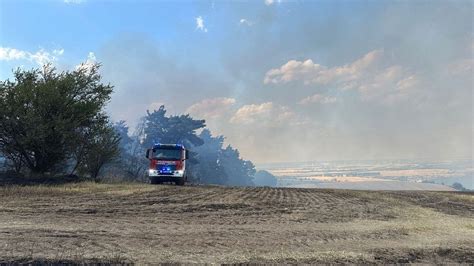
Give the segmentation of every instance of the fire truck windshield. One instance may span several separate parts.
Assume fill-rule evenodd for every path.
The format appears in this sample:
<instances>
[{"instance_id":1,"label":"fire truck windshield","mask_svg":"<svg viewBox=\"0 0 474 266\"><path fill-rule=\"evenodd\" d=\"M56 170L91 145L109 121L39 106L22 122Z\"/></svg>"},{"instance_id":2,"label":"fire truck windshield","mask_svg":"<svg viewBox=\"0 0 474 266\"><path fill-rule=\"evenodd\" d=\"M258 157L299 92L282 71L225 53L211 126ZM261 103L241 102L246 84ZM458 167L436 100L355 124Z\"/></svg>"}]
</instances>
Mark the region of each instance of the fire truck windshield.
<instances>
[{"instance_id":1,"label":"fire truck windshield","mask_svg":"<svg viewBox=\"0 0 474 266\"><path fill-rule=\"evenodd\" d=\"M169 160L180 160L182 159L182 155L183 153L181 149L163 149L159 148L153 150L153 157L154 159Z\"/></svg>"}]
</instances>

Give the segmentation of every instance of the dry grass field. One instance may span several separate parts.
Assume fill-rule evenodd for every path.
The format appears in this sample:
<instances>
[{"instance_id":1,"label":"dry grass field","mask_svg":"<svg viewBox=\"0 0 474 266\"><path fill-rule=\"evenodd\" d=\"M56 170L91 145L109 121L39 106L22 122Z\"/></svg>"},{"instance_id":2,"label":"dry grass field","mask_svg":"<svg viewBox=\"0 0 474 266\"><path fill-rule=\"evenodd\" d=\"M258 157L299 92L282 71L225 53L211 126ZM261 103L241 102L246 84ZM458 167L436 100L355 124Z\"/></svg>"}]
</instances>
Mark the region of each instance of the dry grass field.
<instances>
[{"instance_id":1,"label":"dry grass field","mask_svg":"<svg viewBox=\"0 0 474 266\"><path fill-rule=\"evenodd\" d=\"M163 185L157 186L145 184L99 184L85 182L52 186L0 186L0 262L46 262L155 263L159 262L208 263L316 263L320 262L387 263L423 262L434 263L462 262L474 264L474 195L451 192L388 192L287 188L236 188L193 186L180 187Z\"/></svg>"}]
</instances>

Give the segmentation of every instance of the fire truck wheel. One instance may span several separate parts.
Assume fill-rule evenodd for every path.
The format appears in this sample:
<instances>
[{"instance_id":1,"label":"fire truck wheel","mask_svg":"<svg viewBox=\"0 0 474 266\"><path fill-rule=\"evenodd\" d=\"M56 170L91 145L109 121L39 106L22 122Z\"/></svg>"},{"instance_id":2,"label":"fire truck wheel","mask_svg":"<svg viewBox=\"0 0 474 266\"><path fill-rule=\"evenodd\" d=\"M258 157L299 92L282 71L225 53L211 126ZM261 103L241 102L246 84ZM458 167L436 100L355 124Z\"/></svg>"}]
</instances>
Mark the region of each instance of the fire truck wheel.
<instances>
[{"instance_id":1,"label":"fire truck wheel","mask_svg":"<svg viewBox=\"0 0 474 266\"><path fill-rule=\"evenodd\" d=\"M175 181L176 185L183 186L185 183L185 177L180 177L176 182Z\"/></svg>"},{"instance_id":2,"label":"fire truck wheel","mask_svg":"<svg viewBox=\"0 0 474 266\"><path fill-rule=\"evenodd\" d=\"M157 177L151 177L150 179L150 183L153 184L161 184L161 183Z\"/></svg>"}]
</instances>

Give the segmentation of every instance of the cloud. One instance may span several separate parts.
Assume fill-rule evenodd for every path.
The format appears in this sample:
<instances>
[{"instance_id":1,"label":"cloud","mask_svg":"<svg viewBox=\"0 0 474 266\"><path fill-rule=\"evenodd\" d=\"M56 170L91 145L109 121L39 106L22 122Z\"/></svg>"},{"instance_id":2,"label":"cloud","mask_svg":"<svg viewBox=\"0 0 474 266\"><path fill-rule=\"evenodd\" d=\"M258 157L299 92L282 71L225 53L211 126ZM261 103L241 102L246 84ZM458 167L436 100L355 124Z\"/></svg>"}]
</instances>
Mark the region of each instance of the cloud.
<instances>
[{"instance_id":1,"label":"cloud","mask_svg":"<svg viewBox=\"0 0 474 266\"><path fill-rule=\"evenodd\" d=\"M282 0L264 0L265 5L270 6L276 3L278 3L278 4L282 2Z\"/></svg>"},{"instance_id":2,"label":"cloud","mask_svg":"<svg viewBox=\"0 0 474 266\"><path fill-rule=\"evenodd\" d=\"M304 105L313 103L326 104L334 103L338 101L336 97L329 96L325 96L320 94L314 94L314 95L306 97L299 102L299 104Z\"/></svg>"},{"instance_id":3,"label":"cloud","mask_svg":"<svg viewBox=\"0 0 474 266\"><path fill-rule=\"evenodd\" d=\"M240 18L239 25L252 26L253 24L254 23L244 18L242 18L241 20Z\"/></svg>"},{"instance_id":4,"label":"cloud","mask_svg":"<svg viewBox=\"0 0 474 266\"><path fill-rule=\"evenodd\" d=\"M96 61L96 57L94 53L93 52L89 52L88 57L88 62L89 60Z\"/></svg>"},{"instance_id":5,"label":"cloud","mask_svg":"<svg viewBox=\"0 0 474 266\"><path fill-rule=\"evenodd\" d=\"M454 76L472 75L473 71L474 64L474 60L473 58L469 58L467 59L460 59L448 64L446 68L448 73Z\"/></svg>"},{"instance_id":6,"label":"cloud","mask_svg":"<svg viewBox=\"0 0 474 266\"><path fill-rule=\"evenodd\" d=\"M340 66L328 67L314 62L310 59L304 61L290 60L279 68L273 69L266 72L264 79L264 84L282 84L297 81L301 82L305 85L329 86L342 90L349 90L354 89L358 91L362 99L369 100L373 99L378 100L385 98L389 98L394 99L406 94L411 89L415 89L419 82L417 75L398 65L389 65L383 50L375 50L368 53L361 58L356 60L352 63ZM303 100L303 102L309 102L313 99L310 97ZM318 96L312 100L324 100Z\"/></svg>"},{"instance_id":7,"label":"cloud","mask_svg":"<svg viewBox=\"0 0 474 266\"><path fill-rule=\"evenodd\" d=\"M268 6L273 4L274 2L274 0L264 0L265 5L267 5Z\"/></svg>"},{"instance_id":8,"label":"cloud","mask_svg":"<svg viewBox=\"0 0 474 266\"><path fill-rule=\"evenodd\" d=\"M383 55L383 52L378 49L367 54L363 57L350 64L329 68L325 66L315 63L310 59L304 61L290 60L279 68L269 70L266 74L264 80L264 84L275 83L273 84L286 83L292 81L302 81L306 84L326 84L335 81L339 81L348 83L359 78L367 71L377 63Z\"/></svg>"},{"instance_id":9,"label":"cloud","mask_svg":"<svg viewBox=\"0 0 474 266\"><path fill-rule=\"evenodd\" d=\"M26 59L28 58L28 54L24 51L19 50L12 48L4 47L0 47L0 60L6 61L15 60Z\"/></svg>"},{"instance_id":10,"label":"cloud","mask_svg":"<svg viewBox=\"0 0 474 266\"><path fill-rule=\"evenodd\" d=\"M245 105L239 109L237 111L230 121L233 123L241 123L245 124L252 123L258 120L258 118L262 118L264 117L269 118L274 107L272 102L265 102L267 103Z\"/></svg>"},{"instance_id":11,"label":"cloud","mask_svg":"<svg viewBox=\"0 0 474 266\"><path fill-rule=\"evenodd\" d=\"M41 66L48 63L53 63L57 61L59 57L64 54L64 49L56 49L50 52L43 49L41 49L34 53L29 52L7 47L0 47L0 61L24 60L27 60L35 63Z\"/></svg>"},{"instance_id":12,"label":"cloud","mask_svg":"<svg viewBox=\"0 0 474 266\"><path fill-rule=\"evenodd\" d=\"M76 66L76 69L84 69L88 71L89 70L97 63L97 60L95 54L93 52L89 52L86 61Z\"/></svg>"},{"instance_id":13,"label":"cloud","mask_svg":"<svg viewBox=\"0 0 474 266\"><path fill-rule=\"evenodd\" d=\"M196 30L199 30L203 32L207 32L208 31L204 24L204 19L200 16L199 15L196 19Z\"/></svg>"},{"instance_id":14,"label":"cloud","mask_svg":"<svg viewBox=\"0 0 474 266\"><path fill-rule=\"evenodd\" d=\"M51 53L42 49L37 52L33 54L30 54L30 60L32 60L41 66L48 63L52 63L56 61L57 61L57 56L58 56L62 55L64 51L62 49L61 51L63 52L57 52L57 50L55 50Z\"/></svg>"},{"instance_id":15,"label":"cloud","mask_svg":"<svg viewBox=\"0 0 474 266\"><path fill-rule=\"evenodd\" d=\"M248 125L253 124L259 125L267 127L284 125L289 124L296 124L300 122L295 113L288 107L275 104L272 102L267 102L259 104L251 104L240 107L230 119L230 122L236 124Z\"/></svg>"},{"instance_id":16,"label":"cloud","mask_svg":"<svg viewBox=\"0 0 474 266\"><path fill-rule=\"evenodd\" d=\"M60 56L64 54L64 49L55 49L54 51L53 49L53 54L57 56Z\"/></svg>"},{"instance_id":17,"label":"cloud","mask_svg":"<svg viewBox=\"0 0 474 266\"><path fill-rule=\"evenodd\" d=\"M192 105L188 108L187 108L186 112L196 116L200 118L208 119L212 119L219 118L226 114L235 103L237 101L233 98L219 97L215 98L205 99Z\"/></svg>"}]
</instances>

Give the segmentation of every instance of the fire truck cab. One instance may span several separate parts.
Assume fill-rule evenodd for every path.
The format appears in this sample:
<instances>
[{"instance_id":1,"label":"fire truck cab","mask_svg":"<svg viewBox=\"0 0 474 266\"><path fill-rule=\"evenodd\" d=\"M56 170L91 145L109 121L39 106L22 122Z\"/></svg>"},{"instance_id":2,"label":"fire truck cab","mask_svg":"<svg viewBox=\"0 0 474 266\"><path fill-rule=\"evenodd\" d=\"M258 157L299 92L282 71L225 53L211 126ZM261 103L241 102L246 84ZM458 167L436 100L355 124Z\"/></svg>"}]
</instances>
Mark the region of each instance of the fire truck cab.
<instances>
[{"instance_id":1,"label":"fire truck cab","mask_svg":"<svg viewBox=\"0 0 474 266\"><path fill-rule=\"evenodd\" d=\"M177 144L155 144L152 149L147 149L146 154L146 158L150 160L150 163L148 171L148 175L151 184L160 184L166 182L171 182L177 185L184 185L187 179L186 172L186 159L188 159L188 152L183 145Z\"/></svg>"}]
</instances>

